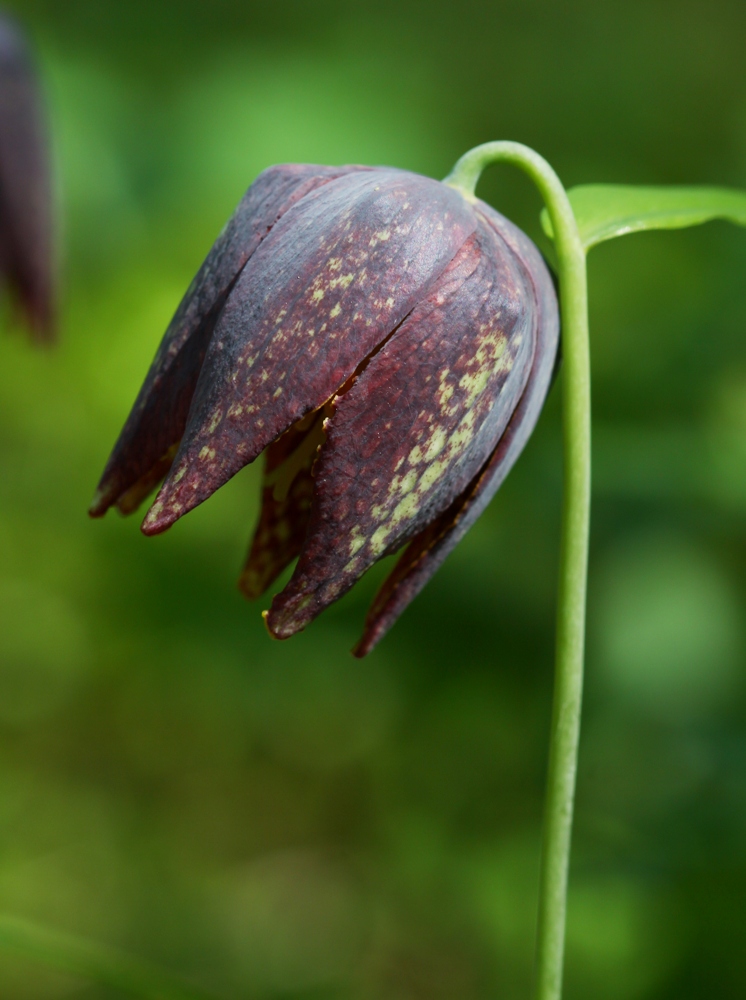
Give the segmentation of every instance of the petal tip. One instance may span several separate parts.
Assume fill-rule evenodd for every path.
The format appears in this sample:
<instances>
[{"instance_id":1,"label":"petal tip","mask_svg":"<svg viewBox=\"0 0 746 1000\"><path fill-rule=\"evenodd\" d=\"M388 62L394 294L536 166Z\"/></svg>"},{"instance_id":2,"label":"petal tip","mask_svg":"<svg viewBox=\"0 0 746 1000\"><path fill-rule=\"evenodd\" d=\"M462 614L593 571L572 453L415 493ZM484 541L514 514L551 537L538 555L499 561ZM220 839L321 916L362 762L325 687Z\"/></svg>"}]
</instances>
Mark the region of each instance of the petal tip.
<instances>
[{"instance_id":1,"label":"petal tip","mask_svg":"<svg viewBox=\"0 0 746 1000\"><path fill-rule=\"evenodd\" d=\"M92 518L102 518L116 499L115 492L110 485L101 484L95 491L88 509L88 515Z\"/></svg>"},{"instance_id":2,"label":"petal tip","mask_svg":"<svg viewBox=\"0 0 746 1000\"><path fill-rule=\"evenodd\" d=\"M283 591L274 598L269 611L263 613L267 627L273 637L277 639L287 639L299 632L303 631L313 618L314 614L308 614L307 609L312 602L312 596L306 595L295 596L288 601Z\"/></svg>"},{"instance_id":3,"label":"petal tip","mask_svg":"<svg viewBox=\"0 0 746 1000\"><path fill-rule=\"evenodd\" d=\"M140 527L143 534L149 537L162 533L168 529L179 518L179 513L167 508L161 503L156 501L150 509L143 520Z\"/></svg>"},{"instance_id":4,"label":"petal tip","mask_svg":"<svg viewBox=\"0 0 746 1000\"><path fill-rule=\"evenodd\" d=\"M386 632L386 628L381 622L379 617L375 617L372 622L370 617L373 617L374 605L369 614L361 636L351 650L351 654L357 659L361 659L367 656L377 645L380 640Z\"/></svg>"},{"instance_id":5,"label":"petal tip","mask_svg":"<svg viewBox=\"0 0 746 1000\"><path fill-rule=\"evenodd\" d=\"M276 641L281 641L290 637L288 635L282 635L275 631L270 621L271 609L262 611L261 615L267 631L270 638Z\"/></svg>"},{"instance_id":6,"label":"petal tip","mask_svg":"<svg viewBox=\"0 0 746 1000\"><path fill-rule=\"evenodd\" d=\"M370 650L369 646L365 641L365 636L363 636L352 648L350 652L352 656L358 659L364 658Z\"/></svg>"},{"instance_id":7,"label":"petal tip","mask_svg":"<svg viewBox=\"0 0 746 1000\"><path fill-rule=\"evenodd\" d=\"M237 586L242 595L248 600L253 601L261 597L267 589L260 576L252 567L244 569L239 578ZM270 612L262 612L264 617Z\"/></svg>"}]
</instances>

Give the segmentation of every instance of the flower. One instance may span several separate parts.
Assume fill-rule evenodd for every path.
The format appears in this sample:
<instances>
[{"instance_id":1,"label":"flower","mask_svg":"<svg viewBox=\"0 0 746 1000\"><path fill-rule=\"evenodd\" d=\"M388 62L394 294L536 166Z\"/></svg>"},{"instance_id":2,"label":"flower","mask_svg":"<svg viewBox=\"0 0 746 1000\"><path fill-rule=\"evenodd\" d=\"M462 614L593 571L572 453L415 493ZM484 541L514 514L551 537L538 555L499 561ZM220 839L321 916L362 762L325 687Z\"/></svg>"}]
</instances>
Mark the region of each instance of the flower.
<instances>
[{"instance_id":1,"label":"flower","mask_svg":"<svg viewBox=\"0 0 746 1000\"><path fill-rule=\"evenodd\" d=\"M444 183L394 168L287 166L269 167L251 186L211 250L175 314L105 470L90 512L99 517L113 504L130 513L165 475L165 480L141 527L147 536L162 532L262 453L266 454L260 518L240 584L247 597L258 597L297 555L298 561L291 580L264 614L271 635L283 639L297 632L346 591L377 560L407 546L372 605L356 655L368 653L487 505L528 439L548 391L557 350L559 321L553 282L538 250L517 227L479 200L470 200Z\"/></svg>"},{"instance_id":2,"label":"flower","mask_svg":"<svg viewBox=\"0 0 746 1000\"><path fill-rule=\"evenodd\" d=\"M36 340L50 339L52 332L53 307L51 229L51 192L46 135L41 109L41 102L36 75L20 29L9 17L0 14L0 273L9 286Z\"/></svg>"}]
</instances>

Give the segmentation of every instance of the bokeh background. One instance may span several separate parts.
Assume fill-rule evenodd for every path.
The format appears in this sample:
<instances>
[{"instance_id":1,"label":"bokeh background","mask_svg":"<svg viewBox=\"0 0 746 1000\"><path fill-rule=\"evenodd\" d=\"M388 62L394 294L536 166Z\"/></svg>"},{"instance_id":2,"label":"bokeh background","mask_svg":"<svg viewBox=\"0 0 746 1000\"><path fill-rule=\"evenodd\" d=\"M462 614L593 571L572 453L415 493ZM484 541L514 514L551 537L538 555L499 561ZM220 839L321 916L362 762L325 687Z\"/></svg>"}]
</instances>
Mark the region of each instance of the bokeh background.
<instances>
[{"instance_id":1,"label":"bokeh background","mask_svg":"<svg viewBox=\"0 0 746 1000\"><path fill-rule=\"evenodd\" d=\"M561 468L559 397L555 387L533 440L491 508L376 652L360 663L348 655L384 566L295 640L275 644L234 587L257 511L258 470L249 468L165 536L146 541L134 519L87 520L86 506L105 459L179 298L244 189L263 167L281 161L387 163L442 177L462 151L487 139L514 138L539 148L566 181L746 184L746 9L740 0L462 1L224 0L6 0L32 34L46 88L55 150L61 223L62 343L51 351L35 349L5 321L0 346L0 910L128 950L227 997L255 1000L517 1000L529 995L551 677ZM634 236L596 249L590 259L595 435L588 667L568 929L567 1000L718 1000L746 995L746 233L713 223L695 231ZM0 954L0 995L7 1000L95 1000L117 994ZM485 176L479 192L540 240L537 196L524 178L504 167Z\"/></svg>"}]
</instances>

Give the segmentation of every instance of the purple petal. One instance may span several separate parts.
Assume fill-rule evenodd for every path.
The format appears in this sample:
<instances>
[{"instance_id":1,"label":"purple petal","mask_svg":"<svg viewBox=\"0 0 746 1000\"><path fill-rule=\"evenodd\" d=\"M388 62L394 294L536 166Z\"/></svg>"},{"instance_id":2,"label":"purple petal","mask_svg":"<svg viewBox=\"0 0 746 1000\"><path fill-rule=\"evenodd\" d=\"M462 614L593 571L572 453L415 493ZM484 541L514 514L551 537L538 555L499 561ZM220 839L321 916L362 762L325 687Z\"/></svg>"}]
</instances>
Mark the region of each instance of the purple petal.
<instances>
[{"instance_id":1,"label":"purple petal","mask_svg":"<svg viewBox=\"0 0 746 1000\"><path fill-rule=\"evenodd\" d=\"M244 269L221 314L205 360L188 419L187 429L174 465L142 527L146 534L157 534L211 494L307 412L320 408L354 372L359 364L404 319L454 257L476 226L476 215L461 195L438 182L402 171L381 169L342 177L330 183L286 212Z\"/></svg>"},{"instance_id":2,"label":"purple petal","mask_svg":"<svg viewBox=\"0 0 746 1000\"><path fill-rule=\"evenodd\" d=\"M269 446L265 453L265 468L260 517L254 535L249 555L239 583L240 590L250 599L258 598L285 568L300 552L306 533L310 512L314 484L312 469L318 450L324 439L323 425L324 415L323 410L309 416L297 424Z\"/></svg>"},{"instance_id":3,"label":"purple petal","mask_svg":"<svg viewBox=\"0 0 746 1000\"><path fill-rule=\"evenodd\" d=\"M536 308L532 285L519 258L490 224L480 217L477 230L423 301L374 357L347 393L338 398L315 472L316 488L307 539L291 582L274 601L267 621L271 631L281 639L295 633L349 588L375 561L399 548L451 505L484 466L506 427L526 386L534 355Z\"/></svg>"},{"instance_id":4,"label":"purple petal","mask_svg":"<svg viewBox=\"0 0 746 1000\"><path fill-rule=\"evenodd\" d=\"M514 246L526 262L537 300L537 344L530 378L521 400L496 449L484 468L465 492L446 512L412 541L381 588L368 613L363 634L353 653L359 657L367 655L386 633L409 603L421 590L486 507L506 477L522 451L536 424L550 386L557 353L559 330L558 306L552 280L537 250L523 233L488 207L480 203L480 211Z\"/></svg>"},{"instance_id":5,"label":"purple petal","mask_svg":"<svg viewBox=\"0 0 746 1000\"><path fill-rule=\"evenodd\" d=\"M118 505L128 512L160 481L170 468L177 445L182 437L195 388L217 317L243 268L267 234L290 207L331 180L350 172L365 171L369 168L351 166L336 168L313 165L281 165L268 168L251 185L213 246L181 302L165 334L140 392L108 462L90 510L91 516L100 516L126 493L128 498Z\"/></svg>"}]
</instances>

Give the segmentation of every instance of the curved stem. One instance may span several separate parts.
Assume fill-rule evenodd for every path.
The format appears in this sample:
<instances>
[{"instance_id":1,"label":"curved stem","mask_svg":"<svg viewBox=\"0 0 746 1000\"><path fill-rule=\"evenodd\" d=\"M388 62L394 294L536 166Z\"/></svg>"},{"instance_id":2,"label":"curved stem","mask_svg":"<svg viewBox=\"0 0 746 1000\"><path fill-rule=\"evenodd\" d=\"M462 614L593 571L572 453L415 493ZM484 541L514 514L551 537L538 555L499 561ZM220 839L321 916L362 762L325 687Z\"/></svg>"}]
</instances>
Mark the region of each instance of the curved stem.
<instances>
[{"instance_id":1,"label":"curved stem","mask_svg":"<svg viewBox=\"0 0 746 1000\"><path fill-rule=\"evenodd\" d=\"M561 997L568 875L582 692L590 500L590 373L585 253L566 191L551 166L531 148L512 142L491 142L475 148L461 158L445 182L471 199L482 169L495 162L509 162L520 168L534 181L544 199L552 225L559 268L563 355L562 371L564 478L555 675L539 895L535 1000L557 1000Z\"/></svg>"},{"instance_id":2,"label":"curved stem","mask_svg":"<svg viewBox=\"0 0 746 1000\"><path fill-rule=\"evenodd\" d=\"M186 985L155 967L114 950L5 914L0 914L0 950L36 961L69 974L110 987L124 994L144 1000L212 1000L206 993Z\"/></svg>"}]
</instances>

